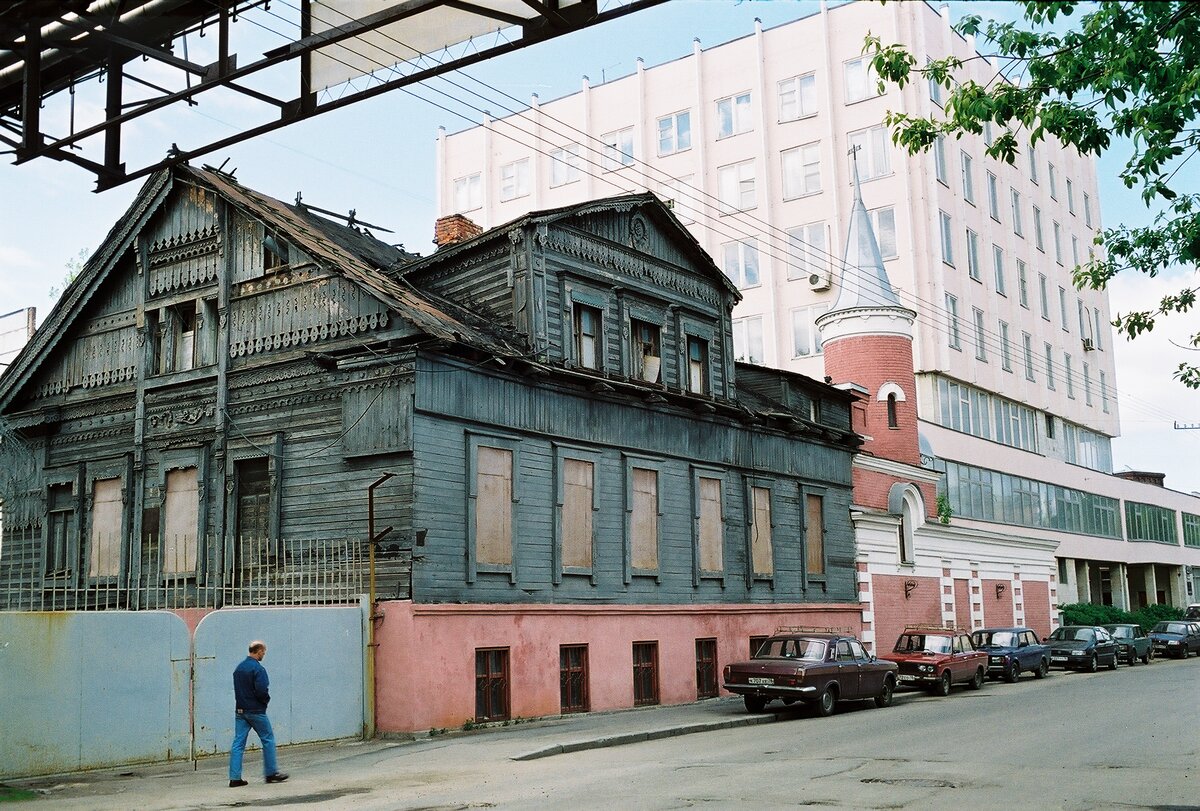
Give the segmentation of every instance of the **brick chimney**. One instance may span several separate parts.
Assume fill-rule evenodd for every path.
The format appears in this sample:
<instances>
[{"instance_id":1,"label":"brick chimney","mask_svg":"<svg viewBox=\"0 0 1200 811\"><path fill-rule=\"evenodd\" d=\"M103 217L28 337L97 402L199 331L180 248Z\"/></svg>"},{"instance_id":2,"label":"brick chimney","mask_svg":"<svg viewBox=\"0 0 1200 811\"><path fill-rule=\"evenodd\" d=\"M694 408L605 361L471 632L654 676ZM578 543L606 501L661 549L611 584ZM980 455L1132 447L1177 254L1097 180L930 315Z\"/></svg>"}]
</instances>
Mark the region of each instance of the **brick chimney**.
<instances>
[{"instance_id":1,"label":"brick chimney","mask_svg":"<svg viewBox=\"0 0 1200 811\"><path fill-rule=\"evenodd\" d=\"M458 213L439 218L436 222L434 242L439 248L468 240L482 233L483 228L462 214Z\"/></svg>"}]
</instances>

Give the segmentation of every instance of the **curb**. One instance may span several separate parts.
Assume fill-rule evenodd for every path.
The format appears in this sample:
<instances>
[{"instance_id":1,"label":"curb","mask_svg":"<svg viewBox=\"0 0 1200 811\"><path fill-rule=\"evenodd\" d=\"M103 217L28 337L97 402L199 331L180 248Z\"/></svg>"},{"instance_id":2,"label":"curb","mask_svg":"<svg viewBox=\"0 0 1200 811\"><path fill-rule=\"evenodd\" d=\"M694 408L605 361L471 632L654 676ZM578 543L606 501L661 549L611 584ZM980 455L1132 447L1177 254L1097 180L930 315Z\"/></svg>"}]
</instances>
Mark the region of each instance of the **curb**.
<instances>
[{"instance_id":1,"label":"curb","mask_svg":"<svg viewBox=\"0 0 1200 811\"><path fill-rule=\"evenodd\" d=\"M767 714L727 720L699 723L648 731L623 734L570 742L544 748L510 758L514 761L526 761L581 751L618 746L698 733L776 722L780 718L775 714Z\"/></svg>"}]
</instances>

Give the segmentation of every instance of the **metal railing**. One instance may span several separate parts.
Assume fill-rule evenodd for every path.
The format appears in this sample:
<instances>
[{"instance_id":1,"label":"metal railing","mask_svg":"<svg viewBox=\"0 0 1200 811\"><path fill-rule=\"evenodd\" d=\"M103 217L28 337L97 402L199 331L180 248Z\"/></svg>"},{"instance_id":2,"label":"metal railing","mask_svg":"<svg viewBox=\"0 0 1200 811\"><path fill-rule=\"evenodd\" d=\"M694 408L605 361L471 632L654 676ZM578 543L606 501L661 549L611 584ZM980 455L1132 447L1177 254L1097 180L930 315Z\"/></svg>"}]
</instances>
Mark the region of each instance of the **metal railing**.
<instances>
[{"instance_id":1,"label":"metal railing","mask_svg":"<svg viewBox=\"0 0 1200 811\"><path fill-rule=\"evenodd\" d=\"M307 605L354 603L367 587L368 553L365 540L337 538L303 540L180 536L163 539L148 537L133 545L121 537L91 538L55 544L41 528L6 533L0 552L0 610L52 611L75 610L218 608L225 606Z\"/></svg>"}]
</instances>

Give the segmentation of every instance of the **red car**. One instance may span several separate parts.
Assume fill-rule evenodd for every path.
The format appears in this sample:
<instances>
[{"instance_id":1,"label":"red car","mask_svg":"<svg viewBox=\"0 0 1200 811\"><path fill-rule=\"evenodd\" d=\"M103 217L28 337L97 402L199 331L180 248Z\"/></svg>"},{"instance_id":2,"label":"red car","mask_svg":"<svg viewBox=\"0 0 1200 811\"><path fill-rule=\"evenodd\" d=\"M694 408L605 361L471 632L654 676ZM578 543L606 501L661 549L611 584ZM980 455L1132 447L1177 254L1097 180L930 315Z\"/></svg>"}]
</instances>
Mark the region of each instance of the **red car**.
<instances>
[{"instance_id":1,"label":"red car","mask_svg":"<svg viewBox=\"0 0 1200 811\"><path fill-rule=\"evenodd\" d=\"M898 684L923 687L935 695L944 696L949 694L954 683L965 683L972 689L981 689L988 666L988 653L976 649L967 632L938 626L909 626L899 637L892 651L880 655L881 659L894 662L899 666Z\"/></svg>"},{"instance_id":2,"label":"red car","mask_svg":"<svg viewBox=\"0 0 1200 811\"><path fill-rule=\"evenodd\" d=\"M891 705L896 679L896 666L890 662L880 661L865 651L857 638L843 633L789 628L779 630L762 644L752 659L727 665L724 669L723 687L727 691L742 695L748 712L761 712L771 700L778 698L789 704L800 701L815 708L820 716L830 716L840 700L873 700L877 708Z\"/></svg>"}]
</instances>

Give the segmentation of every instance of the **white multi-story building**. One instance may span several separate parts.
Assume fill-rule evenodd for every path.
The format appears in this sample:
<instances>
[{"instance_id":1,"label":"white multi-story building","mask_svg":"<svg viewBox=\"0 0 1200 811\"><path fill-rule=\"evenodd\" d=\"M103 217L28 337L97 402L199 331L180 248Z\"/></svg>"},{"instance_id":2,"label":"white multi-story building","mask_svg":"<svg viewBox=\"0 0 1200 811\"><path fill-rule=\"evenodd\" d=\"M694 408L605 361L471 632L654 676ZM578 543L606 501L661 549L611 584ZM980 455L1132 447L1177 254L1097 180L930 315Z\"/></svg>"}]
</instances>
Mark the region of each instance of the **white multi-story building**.
<instances>
[{"instance_id":1,"label":"white multi-story building","mask_svg":"<svg viewBox=\"0 0 1200 811\"><path fill-rule=\"evenodd\" d=\"M849 3L706 49L694 42L691 54L594 87L585 81L580 91L439 139L438 214L463 213L487 229L530 211L628 191L650 190L671 201L675 212L741 289L744 299L734 313L734 345L741 358L819 377L823 374L822 341L815 322L834 302L851 210L851 160L855 158L882 257L901 304L917 313L913 346L921 436L929 465L946 474L943 488L957 524L1057 543L1056 561L1046 564L1059 601L1088 600L1127 606L1193 601L1193 574L1200 581L1200 499L1150 483L1111 475L1110 442L1119 432L1109 308L1104 292L1074 289L1071 270L1087 259L1101 225L1095 163L1050 139L1029 147L1028 132L1013 132L1020 155L1012 166L988 157L985 150L1000 128L939 143L928 153L913 155L893 144L885 119L888 111L937 115L945 91L921 81L880 93L862 50L867 33L906 45L919 60L955 55L965 62L959 78L991 82L996 70L950 27L949 12L923 3Z\"/></svg>"}]
</instances>

